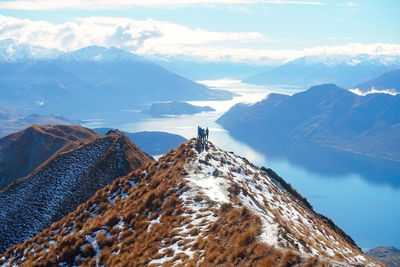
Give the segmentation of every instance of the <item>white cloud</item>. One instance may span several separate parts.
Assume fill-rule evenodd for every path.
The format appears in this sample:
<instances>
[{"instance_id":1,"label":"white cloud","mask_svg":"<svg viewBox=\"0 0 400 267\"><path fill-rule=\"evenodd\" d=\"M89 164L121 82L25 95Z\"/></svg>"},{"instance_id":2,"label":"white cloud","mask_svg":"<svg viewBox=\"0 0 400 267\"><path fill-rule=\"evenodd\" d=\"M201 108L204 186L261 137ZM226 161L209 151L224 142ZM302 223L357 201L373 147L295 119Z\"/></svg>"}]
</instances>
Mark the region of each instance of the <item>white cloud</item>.
<instances>
[{"instance_id":1,"label":"white cloud","mask_svg":"<svg viewBox=\"0 0 400 267\"><path fill-rule=\"evenodd\" d=\"M396 89L390 89L382 90L378 90L373 87L372 86L371 90L367 91L362 91L358 88L350 89L348 90L355 94L363 96L370 94L383 94L396 95L400 94L400 93L396 92Z\"/></svg>"},{"instance_id":2,"label":"white cloud","mask_svg":"<svg viewBox=\"0 0 400 267\"><path fill-rule=\"evenodd\" d=\"M323 3L318 1L274 0L171 0L167 1L163 0L113 0L114 1L106 0L67 0L69 1L61 0L29 0L27 1L4 1L0 2L0 9L31 10L42 10L65 9L116 9L133 7L138 6L176 6L220 4L253 4L257 3L272 4L303 5L323 5Z\"/></svg>"},{"instance_id":3,"label":"white cloud","mask_svg":"<svg viewBox=\"0 0 400 267\"><path fill-rule=\"evenodd\" d=\"M168 57L187 57L209 61L223 61L257 63L262 63L274 61L279 62L286 61L308 55L324 56L333 55L356 55L360 54L400 56L400 44L366 44L354 43L336 46L322 46L300 50L293 50L255 49L254 47L267 47L270 42L274 42L274 40L257 32L213 32L198 28L193 28L167 22L151 20L135 20L127 18L115 18L93 17L76 19L62 24L55 24L45 21L36 21L24 20L0 15L0 35L2 39L10 38L15 40L20 44L24 43L67 51L73 50L92 45L119 47L141 55Z\"/></svg>"},{"instance_id":4,"label":"white cloud","mask_svg":"<svg viewBox=\"0 0 400 267\"><path fill-rule=\"evenodd\" d=\"M358 5L356 3L352 2L348 2L344 5L347 7L355 7Z\"/></svg>"}]
</instances>

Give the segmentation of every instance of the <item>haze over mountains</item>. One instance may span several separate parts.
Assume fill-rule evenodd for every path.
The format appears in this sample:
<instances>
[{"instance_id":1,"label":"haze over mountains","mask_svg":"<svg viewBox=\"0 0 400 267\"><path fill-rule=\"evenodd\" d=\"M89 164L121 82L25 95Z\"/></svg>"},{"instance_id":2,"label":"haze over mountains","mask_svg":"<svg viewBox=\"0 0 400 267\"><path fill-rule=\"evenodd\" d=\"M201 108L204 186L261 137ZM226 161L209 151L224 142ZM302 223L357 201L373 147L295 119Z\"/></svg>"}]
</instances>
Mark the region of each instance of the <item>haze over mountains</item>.
<instances>
[{"instance_id":1,"label":"haze over mountains","mask_svg":"<svg viewBox=\"0 0 400 267\"><path fill-rule=\"evenodd\" d=\"M90 112L125 109L148 102L156 100L196 100L227 99L231 98L231 93L218 90L212 90L205 86L191 81L167 70L150 61L126 51L112 47L108 48L93 46L66 53L36 52L36 48L25 45L17 45L8 40L3 40L1 44L2 60L0 64L0 83L4 86L0 94L1 102L11 107L22 109L26 112L49 113L60 113L67 116L75 116Z\"/></svg>"},{"instance_id":2,"label":"haze over mountains","mask_svg":"<svg viewBox=\"0 0 400 267\"><path fill-rule=\"evenodd\" d=\"M310 204L294 189L270 169L258 168L245 159L222 150L209 143L209 151L199 153L196 149L196 141L193 139L166 154L158 162L150 162L100 190L91 198L67 216L22 244L9 248L0 258L0 263L7 265L21 265L33 263L43 265L95 265L114 266L178 264L207 266L222 265L233 266L250 263L257 266L326 265L343 266L356 265L383 266L376 261L364 255L351 238L329 219L315 212Z\"/></svg>"},{"instance_id":3,"label":"haze over mountains","mask_svg":"<svg viewBox=\"0 0 400 267\"><path fill-rule=\"evenodd\" d=\"M65 136L77 142L84 142L84 145L74 144L64 144L65 148L59 149L67 152L58 151L38 168L27 176L17 180L0 192L0 204L2 208L0 212L0 252L4 252L9 247L32 237L75 209L89 198L99 189L110 183L115 179L124 175L148 162L153 160L150 156L142 151L120 132L112 132L102 137L87 129L81 127L57 126L49 129L45 132L38 132L42 129L30 128L20 134L30 136L33 144L24 151L15 151L20 156L28 155L31 160L41 153L45 153L45 147L40 147L40 143L45 142L46 137L55 132L61 137ZM22 137L15 141L14 145L23 147L26 142ZM47 148L55 150L48 141ZM57 143L57 136L50 137ZM72 135L78 136L77 141ZM19 162L23 168L24 162ZM33 130L39 133L32 134ZM17 163L13 166L18 168Z\"/></svg>"},{"instance_id":4,"label":"haze over mountains","mask_svg":"<svg viewBox=\"0 0 400 267\"><path fill-rule=\"evenodd\" d=\"M255 145L266 138L288 137L295 140L311 142L330 147L395 160L400 160L400 103L400 95L380 94L369 94L365 96L358 95L332 84L311 87L306 91L295 94L291 96L279 94L271 94L265 99L253 105L237 104L216 121L229 131L232 135L246 142Z\"/></svg>"},{"instance_id":5,"label":"haze over mountains","mask_svg":"<svg viewBox=\"0 0 400 267\"><path fill-rule=\"evenodd\" d=\"M7 135L20 131L28 127L33 124L50 125L56 125L54 124L63 125L76 125L80 124L80 121L67 119L59 114L44 115L34 114L25 115L19 110L13 109L7 106L0 104L0 138Z\"/></svg>"},{"instance_id":6,"label":"haze over mountains","mask_svg":"<svg viewBox=\"0 0 400 267\"><path fill-rule=\"evenodd\" d=\"M394 93L400 93L400 69L399 69L385 73L380 76L365 82L359 84L352 87L358 89L362 92L377 91L386 91Z\"/></svg>"},{"instance_id":7,"label":"haze over mountains","mask_svg":"<svg viewBox=\"0 0 400 267\"><path fill-rule=\"evenodd\" d=\"M271 69L270 67L265 71L244 79L244 82L262 85L285 85L298 86L301 88L306 89L312 86L327 83L334 83L341 87L348 88L369 80L390 71L400 68L400 57L378 56L370 56L366 55L354 56L344 56L337 55L333 56L321 57L314 56L302 57Z\"/></svg>"}]
</instances>

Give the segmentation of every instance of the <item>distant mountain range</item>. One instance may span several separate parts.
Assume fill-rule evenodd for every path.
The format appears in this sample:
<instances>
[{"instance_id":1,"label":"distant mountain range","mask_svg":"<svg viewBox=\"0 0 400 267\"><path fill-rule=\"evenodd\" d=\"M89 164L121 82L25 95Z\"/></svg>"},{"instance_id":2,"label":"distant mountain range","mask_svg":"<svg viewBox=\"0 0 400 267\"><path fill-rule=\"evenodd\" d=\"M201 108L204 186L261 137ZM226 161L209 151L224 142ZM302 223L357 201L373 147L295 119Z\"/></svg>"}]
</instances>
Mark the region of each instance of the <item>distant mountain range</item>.
<instances>
[{"instance_id":1,"label":"distant mountain range","mask_svg":"<svg viewBox=\"0 0 400 267\"><path fill-rule=\"evenodd\" d=\"M208 142L208 151L198 152L196 140L192 139L167 153L157 161L146 164L97 191L95 195L60 220L31 238L10 248L0 256L0 264L7 266L32 264L42 266L170 266L178 265L190 266L312 266L383 266L379 262L365 255L350 237L330 219L314 211L310 203L271 169L257 167L244 158L222 150ZM12 214L21 210L11 205L6 210ZM63 170L63 162L59 160L57 170ZM71 187L64 187L64 192L71 192ZM23 222L28 225L30 219ZM46 197L49 191L44 191Z\"/></svg>"},{"instance_id":2,"label":"distant mountain range","mask_svg":"<svg viewBox=\"0 0 400 267\"><path fill-rule=\"evenodd\" d=\"M34 236L75 209L95 194L97 190L111 183L117 178L123 176L145 164L151 162L152 158L141 150L120 132L114 132L102 137L87 129L80 127L60 126L47 129L34 126L19 134L18 138L12 142L14 146L23 148L14 152L14 168L22 167L26 169L24 162L34 161L36 156L43 158L49 157L51 152L45 152L46 148L53 150L55 154L26 177L18 179L0 192L0 253L4 252L8 247L22 242ZM87 137L96 137L79 146L75 142L59 140L63 138L77 142L88 141ZM67 150L67 146L72 149L61 153L56 149L63 145L59 150ZM51 144L58 141L59 146ZM17 161L19 156L21 162Z\"/></svg>"},{"instance_id":3,"label":"distant mountain range","mask_svg":"<svg viewBox=\"0 0 400 267\"><path fill-rule=\"evenodd\" d=\"M187 141L185 138L179 135L163 132L148 131L132 133L124 131L120 131L125 135L133 142L142 150L151 155L159 155L167 153L170 149L178 147L181 143ZM95 128L92 130L102 135L104 135L110 131L116 130L111 128Z\"/></svg>"},{"instance_id":4,"label":"distant mountain range","mask_svg":"<svg viewBox=\"0 0 400 267\"><path fill-rule=\"evenodd\" d=\"M167 58L169 59L160 58L162 59L154 58L155 62L165 68L181 75L195 81L204 80L215 80L225 78L230 78L237 79L241 80L253 75L267 70L268 69L272 69L275 65L258 65L236 62L220 62L194 61L190 59L179 59L172 57Z\"/></svg>"},{"instance_id":5,"label":"distant mountain range","mask_svg":"<svg viewBox=\"0 0 400 267\"><path fill-rule=\"evenodd\" d=\"M310 86L328 83L334 83L342 87L347 88L374 78L387 72L400 68L400 57L378 56L374 56L362 55L353 57L336 55L324 57L310 56L299 58L271 69L270 67L265 71L244 79L244 82L262 85L290 85L299 86L307 90Z\"/></svg>"},{"instance_id":6,"label":"distant mountain range","mask_svg":"<svg viewBox=\"0 0 400 267\"><path fill-rule=\"evenodd\" d=\"M66 53L45 53L45 49L40 50L40 53L34 53L35 48L24 45L15 45L9 40L2 40L0 44L2 55L0 62L0 82L3 86L0 95L1 102L11 107L18 108L31 113L58 113L69 116L75 116L90 112L103 112L131 108L145 102L160 101L230 99L233 95L226 91L212 90L205 86L191 81L181 76L171 72L144 58L114 47L108 48L93 46ZM13 47L12 53L4 47ZM36 56L38 55L46 54L46 56Z\"/></svg>"},{"instance_id":7,"label":"distant mountain range","mask_svg":"<svg viewBox=\"0 0 400 267\"><path fill-rule=\"evenodd\" d=\"M231 134L246 142L251 143L255 146L265 138L288 137L295 140L312 142L325 146L400 161L400 95L378 94L370 94L363 96L354 94L333 84L326 84L312 87L306 91L298 93L292 96L277 94L271 94L264 100L252 105L238 104L234 106L216 121L224 127L229 130Z\"/></svg>"},{"instance_id":8,"label":"distant mountain range","mask_svg":"<svg viewBox=\"0 0 400 267\"><path fill-rule=\"evenodd\" d=\"M376 91L380 91L385 90L391 92L395 92L400 93L400 69L399 69L385 73L380 76L365 82L361 83L357 85L353 86L353 88L356 88L363 92Z\"/></svg>"},{"instance_id":9,"label":"distant mountain range","mask_svg":"<svg viewBox=\"0 0 400 267\"><path fill-rule=\"evenodd\" d=\"M33 124L48 125L79 125L81 121L77 120L71 120L57 114L45 115L33 114L25 115L19 110L13 109L1 104L0 105L0 138L7 135L20 131L28 127Z\"/></svg>"}]
</instances>

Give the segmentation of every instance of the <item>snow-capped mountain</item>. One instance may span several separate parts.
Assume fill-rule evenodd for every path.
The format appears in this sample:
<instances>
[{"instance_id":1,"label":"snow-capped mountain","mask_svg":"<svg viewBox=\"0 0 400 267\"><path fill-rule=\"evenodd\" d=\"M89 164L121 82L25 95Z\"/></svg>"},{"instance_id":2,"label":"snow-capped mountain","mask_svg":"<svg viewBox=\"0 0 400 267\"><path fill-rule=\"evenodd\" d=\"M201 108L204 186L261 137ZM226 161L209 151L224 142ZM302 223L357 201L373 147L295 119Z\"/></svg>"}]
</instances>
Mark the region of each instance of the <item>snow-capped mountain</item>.
<instances>
[{"instance_id":1,"label":"snow-capped mountain","mask_svg":"<svg viewBox=\"0 0 400 267\"><path fill-rule=\"evenodd\" d=\"M34 61L37 60L51 60L58 59L68 61L86 61L88 60L100 62L124 61L128 61L151 62L143 57L134 54L125 50L114 47L109 48L98 46L91 46L68 52L63 52L56 49L51 49L43 47L35 46L28 44L20 44L12 39L4 39L0 41L0 62L4 61L9 62L18 62L28 60Z\"/></svg>"},{"instance_id":2,"label":"snow-capped mountain","mask_svg":"<svg viewBox=\"0 0 400 267\"><path fill-rule=\"evenodd\" d=\"M125 50L119 49L115 47L105 48L107 47L94 46L91 46L62 54L58 59L68 61L87 61L102 62L125 61L150 62L143 57L136 55Z\"/></svg>"},{"instance_id":3,"label":"snow-capped mountain","mask_svg":"<svg viewBox=\"0 0 400 267\"><path fill-rule=\"evenodd\" d=\"M6 61L7 62L15 62L25 60L44 60L53 59L61 55L61 52L56 49L51 49L37 46L33 46L28 44L18 44L15 40L11 39L4 39L0 41L0 62Z\"/></svg>"},{"instance_id":4,"label":"snow-capped mountain","mask_svg":"<svg viewBox=\"0 0 400 267\"><path fill-rule=\"evenodd\" d=\"M265 71L247 78L244 81L249 83L273 85L285 85L298 86L306 89L312 86L327 83L334 83L346 88L373 78L382 74L400 67L400 56L379 56L361 55L355 56L335 55L333 56L309 56L296 59L274 68L269 68Z\"/></svg>"},{"instance_id":5,"label":"snow-capped mountain","mask_svg":"<svg viewBox=\"0 0 400 267\"><path fill-rule=\"evenodd\" d=\"M312 206L294 189L270 169L258 168L243 158L220 149L208 142L209 151L197 152L196 140L192 139L169 152L157 161L148 164L98 191L95 195L79 208L34 237L19 245L9 248L0 258L0 263L6 266L30 264L45 265L67 265L142 266L146 265L185 266L237 266L241 265L262 266L344 266L358 265L381 266L378 262L364 255L351 238L329 219L313 211Z\"/></svg>"},{"instance_id":6,"label":"snow-capped mountain","mask_svg":"<svg viewBox=\"0 0 400 267\"><path fill-rule=\"evenodd\" d=\"M0 193L0 251L3 252L11 246L22 242L32 237L77 208L82 203L93 196L95 192L113 181L148 162L152 161L151 157L142 151L126 137L116 130L103 137L99 137L75 149L63 153L59 153L40 166L31 174L14 182Z\"/></svg>"},{"instance_id":7,"label":"snow-capped mountain","mask_svg":"<svg viewBox=\"0 0 400 267\"><path fill-rule=\"evenodd\" d=\"M11 134L0 139L0 190L1 190L17 179L26 176L51 157L59 153L68 151L78 147L92 139L97 138L100 136L91 130L78 126L71 126L63 125L49 126L31 125L31 126L19 132Z\"/></svg>"},{"instance_id":8,"label":"snow-capped mountain","mask_svg":"<svg viewBox=\"0 0 400 267\"><path fill-rule=\"evenodd\" d=\"M3 86L0 92L0 101L8 106L31 113L47 114L56 113L71 117L79 117L92 113L137 108L145 103L155 101L210 100L232 99L232 93L220 90L212 90L206 86L189 80L166 69L146 59L124 50L113 47L109 48L94 46L88 47L51 57L34 57L30 51L34 49L26 44L27 50L21 49L26 45L14 45L20 48L19 52L12 52L3 39L4 48L0 53L6 60L0 62L0 82Z\"/></svg>"}]
</instances>

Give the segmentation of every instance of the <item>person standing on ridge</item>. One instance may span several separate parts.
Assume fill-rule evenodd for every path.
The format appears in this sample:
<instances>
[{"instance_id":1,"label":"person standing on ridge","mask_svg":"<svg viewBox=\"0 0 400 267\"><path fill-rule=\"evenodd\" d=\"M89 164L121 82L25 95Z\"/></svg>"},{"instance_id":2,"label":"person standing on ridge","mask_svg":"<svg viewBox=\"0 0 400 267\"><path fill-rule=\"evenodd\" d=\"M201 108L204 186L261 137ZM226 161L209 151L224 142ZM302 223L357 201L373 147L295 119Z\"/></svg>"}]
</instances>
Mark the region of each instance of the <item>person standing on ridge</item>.
<instances>
[{"instance_id":1,"label":"person standing on ridge","mask_svg":"<svg viewBox=\"0 0 400 267\"><path fill-rule=\"evenodd\" d=\"M205 134L207 141L209 136L209 131L207 126Z\"/></svg>"},{"instance_id":2,"label":"person standing on ridge","mask_svg":"<svg viewBox=\"0 0 400 267\"><path fill-rule=\"evenodd\" d=\"M200 139L201 137L201 128L202 127L198 126L198 137L196 138Z\"/></svg>"}]
</instances>

